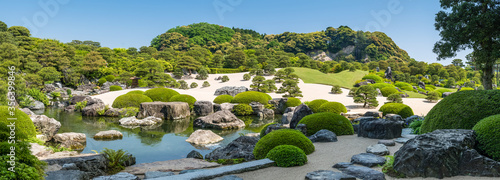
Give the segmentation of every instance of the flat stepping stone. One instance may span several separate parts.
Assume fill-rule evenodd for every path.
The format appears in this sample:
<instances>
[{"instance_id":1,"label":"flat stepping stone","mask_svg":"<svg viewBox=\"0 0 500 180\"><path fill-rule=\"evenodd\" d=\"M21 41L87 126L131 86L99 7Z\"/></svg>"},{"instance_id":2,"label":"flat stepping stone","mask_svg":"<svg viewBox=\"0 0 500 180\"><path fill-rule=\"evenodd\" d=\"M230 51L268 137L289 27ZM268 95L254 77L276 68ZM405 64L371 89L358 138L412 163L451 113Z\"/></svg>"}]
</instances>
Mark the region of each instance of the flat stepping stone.
<instances>
[{"instance_id":1,"label":"flat stepping stone","mask_svg":"<svg viewBox=\"0 0 500 180\"><path fill-rule=\"evenodd\" d=\"M217 178L212 179L214 180L243 180L243 179L235 175L227 175L225 176L219 177Z\"/></svg>"},{"instance_id":2,"label":"flat stepping stone","mask_svg":"<svg viewBox=\"0 0 500 180\"><path fill-rule=\"evenodd\" d=\"M378 165L383 165L386 161L386 159L380 156L375 155L370 153L360 153L362 154L358 154L351 157L351 163L358 164L369 167L372 167Z\"/></svg>"},{"instance_id":3,"label":"flat stepping stone","mask_svg":"<svg viewBox=\"0 0 500 180\"><path fill-rule=\"evenodd\" d=\"M386 146L395 146L395 141L393 140L380 140L379 139L378 144L382 144Z\"/></svg>"},{"instance_id":4,"label":"flat stepping stone","mask_svg":"<svg viewBox=\"0 0 500 180\"><path fill-rule=\"evenodd\" d=\"M168 172L154 171L150 171L145 173L144 179L149 179L161 177L170 176L174 175L176 174L172 172Z\"/></svg>"},{"instance_id":5,"label":"flat stepping stone","mask_svg":"<svg viewBox=\"0 0 500 180\"><path fill-rule=\"evenodd\" d=\"M328 170L319 170L317 171L309 172L305 177L306 180L356 180L356 177L342 173Z\"/></svg>"},{"instance_id":6,"label":"flat stepping stone","mask_svg":"<svg viewBox=\"0 0 500 180\"><path fill-rule=\"evenodd\" d=\"M353 176L357 178L365 180L365 179L374 180L385 180L385 176L382 172L374 170L370 168L361 166L349 165L351 166L345 166L345 164L343 165L339 165L339 167L341 166L345 168L336 168L339 170L343 173L349 175ZM337 166L337 164L333 166Z\"/></svg>"},{"instance_id":7,"label":"flat stepping stone","mask_svg":"<svg viewBox=\"0 0 500 180\"><path fill-rule=\"evenodd\" d=\"M404 144L405 143L410 140L409 138L405 138L401 137L403 138L398 138L394 140L396 143Z\"/></svg>"},{"instance_id":8,"label":"flat stepping stone","mask_svg":"<svg viewBox=\"0 0 500 180\"><path fill-rule=\"evenodd\" d=\"M369 153L381 156L388 155L390 154L390 152L386 146L382 144L377 144L373 145L369 145L371 146L367 147L366 152Z\"/></svg>"}]
</instances>

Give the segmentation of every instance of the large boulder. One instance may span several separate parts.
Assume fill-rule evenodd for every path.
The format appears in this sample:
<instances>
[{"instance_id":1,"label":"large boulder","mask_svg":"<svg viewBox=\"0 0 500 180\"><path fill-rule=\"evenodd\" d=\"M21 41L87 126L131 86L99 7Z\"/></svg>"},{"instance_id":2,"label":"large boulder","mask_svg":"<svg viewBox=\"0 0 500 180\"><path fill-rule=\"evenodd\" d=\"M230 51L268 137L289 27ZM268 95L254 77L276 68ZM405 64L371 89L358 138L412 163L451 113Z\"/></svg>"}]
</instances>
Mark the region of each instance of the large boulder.
<instances>
[{"instance_id":1,"label":"large boulder","mask_svg":"<svg viewBox=\"0 0 500 180\"><path fill-rule=\"evenodd\" d=\"M104 114L104 116L111 117L118 117L122 115L122 109L118 108L111 108L107 110L106 110Z\"/></svg>"},{"instance_id":2,"label":"large boulder","mask_svg":"<svg viewBox=\"0 0 500 180\"><path fill-rule=\"evenodd\" d=\"M193 109L196 115L199 116L205 116L210 114L213 113L213 106L212 102L208 101L196 101L194 104Z\"/></svg>"},{"instance_id":3,"label":"large boulder","mask_svg":"<svg viewBox=\"0 0 500 180\"><path fill-rule=\"evenodd\" d=\"M218 142L223 140L223 138L209 130L206 130L198 129L190 135L188 139L185 140L188 142L197 145L202 145L214 143Z\"/></svg>"},{"instance_id":4,"label":"large boulder","mask_svg":"<svg viewBox=\"0 0 500 180\"><path fill-rule=\"evenodd\" d=\"M126 117L119 120L120 125L125 126L149 126L154 125L158 123L161 123L162 121L161 119L153 116L150 116L143 119L137 119L137 118L133 116L131 117Z\"/></svg>"},{"instance_id":5,"label":"large boulder","mask_svg":"<svg viewBox=\"0 0 500 180\"><path fill-rule=\"evenodd\" d=\"M218 111L214 113L207 116L201 117L198 118L194 120L193 125L195 127L205 128L222 129L222 130L229 129L236 129L243 128L245 127L245 123L241 120L237 118L234 114L229 111L225 110L221 111Z\"/></svg>"},{"instance_id":6,"label":"large boulder","mask_svg":"<svg viewBox=\"0 0 500 180\"><path fill-rule=\"evenodd\" d=\"M420 135L406 142L394 155L394 169L399 172L404 174L409 177L432 177L441 178L462 175L500 177L500 162L495 161L478 153L474 148L475 144L475 138L473 130L457 129L440 129L426 134Z\"/></svg>"},{"instance_id":7,"label":"large boulder","mask_svg":"<svg viewBox=\"0 0 500 180\"><path fill-rule=\"evenodd\" d=\"M74 105L78 102L81 102L88 97L90 96L73 96L70 100L70 104L73 105Z\"/></svg>"},{"instance_id":8,"label":"large boulder","mask_svg":"<svg viewBox=\"0 0 500 180\"><path fill-rule=\"evenodd\" d=\"M308 137L312 142L338 142L337 137L335 133L325 129L323 129Z\"/></svg>"},{"instance_id":9,"label":"large boulder","mask_svg":"<svg viewBox=\"0 0 500 180\"><path fill-rule=\"evenodd\" d=\"M163 119L174 120L178 119L182 119L190 116L190 111L189 104L185 102L143 102L145 103L141 103L139 112L137 116L137 118L141 119L146 117L153 116Z\"/></svg>"},{"instance_id":10,"label":"large boulder","mask_svg":"<svg viewBox=\"0 0 500 180\"><path fill-rule=\"evenodd\" d=\"M214 161L220 159L234 159L243 158L248 161L254 160L255 158L253 154L253 151L255 146L259 139L260 138L254 137L244 136L240 136L227 145L228 146L218 148L213 151L205 156L206 161L207 160Z\"/></svg>"},{"instance_id":11,"label":"large boulder","mask_svg":"<svg viewBox=\"0 0 500 180\"><path fill-rule=\"evenodd\" d=\"M121 139L123 138L123 134L120 132L116 130L109 130L107 131L101 131L96 134L95 134L93 138L96 139L112 140L113 139Z\"/></svg>"},{"instance_id":12,"label":"large boulder","mask_svg":"<svg viewBox=\"0 0 500 180\"><path fill-rule=\"evenodd\" d=\"M214 112L226 110L228 111L232 111L234 106L238 104L230 103L223 103L221 104L214 104L213 107L214 105L213 109L214 107Z\"/></svg>"},{"instance_id":13,"label":"large boulder","mask_svg":"<svg viewBox=\"0 0 500 180\"><path fill-rule=\"evenodd\" d=\"M286 103L288 99L286 98L273 98L273 99L268 101L268 103L274 106L275 108L274 110L276 114L281 114L285 113L285 111L287 108Z\"/></svg>"},{"instance_id":14,"label":"large boulder","mask_svg":"<svg viewBox=\"0 0 500 180\"><path fill-rule=\"evenodd\" d=\"M263 119L273 119L275 114L273 110L271 109L264 108L262 112L258 112L257 115L258 118L262 120Z\"/></svg>"},{"instance_id":15,"label":"large boulder","mask_svg":"<svg viewBox=\"0 0 500 180\"><path fill-rule=\"evenodd\" d=\"M384 157L378 156L374 154L370 153L360 153L362 154L358 154L351 157L351 163L358 164L369 167L372 167L378 165L383 165L386 161L386 159Z\"/></svg>"},{"instance_id":16,"label":"large boulder","mask_svg":"<svg viewBox=\"0 0 500 180\"><path fill-rule=\"evenodd\" d=\"M294 110L292 119L290 121L290 128L293 129L294 129L300 120L304 117L308 115L313 114L312 110L306 105L304 104L302 104L298 106Z\"/></svg>"},{"instance_id":17,"label":"large boulder","mask_svg":"<svg viewBox=\"0 0 500 180\"><path fill-rule=\"evenodd\" d=\"M188 154L186 158L192 158L199 159L203 159L203 158L202 154L195 150L193 150L189 153Z\"/></svg>"},{"instance_id":18,"label":"large boulder","mask_svg":"<svg viewBox=\"0 0 500 180\"><path fill-rule=\"evenodd\" d=\"M268 125L265 131L261 132L264 133L259 135L262 137L268 134L273 131L281 129L286 129L288 128L284 126L281 124L270 124L272 125Z\"/></svg>"},{"instance_id":19,"label":"large boulder","mask_svg":"<svg viewBox=\"0 0 500 180\"><path fill-rule=\"evenodd\" d=\"M44 135L47 141L49 141L54 137L52 136L56 135L61 126L61 123L58 121L52 118L50 118L44 115L31 115L30 117L32 121L37 129L39 131Z\"/></svg>"},{"instance_id":20,"label":"large boulder","mask_svg":"<svg viewBox=\"0 0 500 180\"><path fill-rule=\"evenodd\" d=\"M239 93L248 91L248 88L247 88L243 86L238 87L236 86L224 86L224 87L217 89L214 94L215 96L222 95L229 95L234 96Z\"/></svg>"},{"instance_id":21,"label":"large boulder","mask_svg":"<svg viewBox=\"0 0 500 180\"><path fill-rule=\"evenodd\" d=\"M56 134L57 135L53 136L54 142L62 144L61 145L61 147L65 147L74 150L82 150L85 148L86 142L86 135L82 133L79 133L70 132L66 133Z\"/></svg>"},{"instance_id":22,"label":"large boulder","mask_svg":"<svg viewBox=\"0 0 500 180\"><path fill-rule=\"evenodd\" d=\"M366 118L361 119L359 125L357 133L358 133L358 137L364 137L378 139L391 139L399 137L401 137L402 129L402 124L401 122L391 121L383 119L372 118L368 118L364 117Z\"/></svg>"},{"instance_id":23,"label":"large boulder","mask_svg":"<svg viewBox=\"0 0 500 180\"><path fill-rule=\"evenodd\" d=\"M83 100L83 101L87 101L87 105L82 110L82 116L96 116L103 115L104 113L105 108L106 108L104 103L101 99L89 97L88 97ZM101 113L102 111L102 115Z\"/></svg>"},{"instance_id":24,"label":"large boulder","mask_svg":"<svg viewBox=\"0 0 500 180\"><path fill-rule=\"evenodd\" d=\"M394 114L387 114L385 117L386 120L393 121L397 122L404 121L402 117L400 115Z\"/></svg>"},{"instance_id":25,"label":"large boulder","mask_svg":"<svg viewBox=\"0 0 500 180\"><path fill-rule=\"evenodd\" d=\"M29 109L32 110L40 110L45 109L45 107L44 103L39 101L35 100L31 106L29 106Z\"/></svg>"}]
</instances>

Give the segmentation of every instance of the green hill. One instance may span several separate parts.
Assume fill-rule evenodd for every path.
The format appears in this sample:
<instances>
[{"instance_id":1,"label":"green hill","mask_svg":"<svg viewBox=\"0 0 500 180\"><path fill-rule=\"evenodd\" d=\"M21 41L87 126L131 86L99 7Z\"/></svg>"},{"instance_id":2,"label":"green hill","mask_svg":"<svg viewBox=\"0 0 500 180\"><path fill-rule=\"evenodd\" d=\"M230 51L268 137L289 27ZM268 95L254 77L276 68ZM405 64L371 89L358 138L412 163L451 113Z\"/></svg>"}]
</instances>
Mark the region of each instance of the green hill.
<instances>
[{"instance_id":1,"label":"green hill","mask_svg":"<svg viewBox=\"0 0 500 180\"><path fill-rule=\"evenodd\" d=\"M338 73L333 73L325 74L317 70L306 68L292 68L296 71L294 73L298 75L300 79L301 79L306 83L322 84L329 85L339 85L345 88L352 88L355 82L356 81L361 79L364 75L368 74L368 72L366 71L357 70L354 72L347 71L343 71Z\"/></svg>"}]
</instances>

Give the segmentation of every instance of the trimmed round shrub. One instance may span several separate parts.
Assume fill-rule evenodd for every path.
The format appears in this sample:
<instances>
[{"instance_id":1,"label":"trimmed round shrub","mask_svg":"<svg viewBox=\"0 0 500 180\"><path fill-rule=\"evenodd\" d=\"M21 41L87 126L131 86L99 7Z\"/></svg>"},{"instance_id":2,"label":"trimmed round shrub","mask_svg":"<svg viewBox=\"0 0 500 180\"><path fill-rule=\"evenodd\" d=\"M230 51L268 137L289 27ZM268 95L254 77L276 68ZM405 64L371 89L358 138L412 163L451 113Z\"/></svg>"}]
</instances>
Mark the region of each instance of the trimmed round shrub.
<instances>
[{"instance_id":1,"label":"trimmed round shrub","mask_svg":"<svg viewBox=\"0 0 500 180\"><path fill-rule=\"evenodd\" d=\"M247 73L248 74L244 74L243 77L244 80L247 81L251 79L251 75Z\"/></svg>"},{"instance_id":2,"label":"trimmed round shrub","mask_svg":"<svg viewBox=\"0 0 500 180\"><path fill-rule=\"evenodd\" d=\"M264 125L260 132L260 138L264 137L265 135L265 131L267 130L268 126L272 125L273 124L278 124L276 123L269 123L265 125Z\"/></svg>"},{"instance_id":3,"label":"trimmed round shrub","mask_svg":"<svg viewBox=\"0 0 500 180\"><path fill-rule=\"evenodd\" d=\"M315 113L319 112L319 109L323 104L328 102L327 100L321 99L315 99L317 100L312 100L314 101L309 102L308 107Z\"/></svg>"},{"instance_id":4,"label":"trimmed round shrub","mask_svg":"<svg viewBox=\"0 0 500 180\"><path fill-rule=\"evenodd\" d=\"M404 104L398 103L386 103L388 104L384 104L379 110L379 111L383 112L384 117L387 114L396 114L400 115L403 119L411 116L414 115L413 110L408 106Z\"/></svg>"},{"instance_id":5,"label":"trimmed round shrub","mask_svg":"<svg viewBox=\"0 0 500 180\"><path fill-rule=\"evenodd\" d=\"M341 86L339 85L333 85L331 89L331 93L336 94L341 94L342 93Z\"/></svg>"},{"instance_id":6,"label":"trimmed round shrub","mask_svg":"<svg viewBox=\"0 0 500 180\"><path fill-rule=\"evenodd\" d=\"M378 83L383 82L383 78L382 78L379 76L375 74L369 74L365 75L362 79L364 80L369 79L371 79Z\"/></svg>"},{"instance_id":7,"label":"trimmed round shrub","mask_svg":"<svg viewBox=\"0 0 500 180\"><path fill-rule=\"evenodd\" d=\"M374 87L375 89L379 88L377 89L382 89L386 87L395 87L394 85L387 83L377 83L373 84L370 84L370 86Z\"/></svg>"},{"instance_id":8,"label":"trimmed round shrub","mask_svg":"<svg viewBox=\"0 0 500 180\"><path fill-rule=\"evenodd\" d=\"M409 91L413 91L413 89L412 85L405 82L396 82L394 85L402 90Z\"/></svg>"},{"instance_id":9,"label":"trimmed round shrub","mask_svg":"<svg viewBox=\"0 0 500 180\"><path fill-rule=\"evenodd\" d=\"M134 91L130 91L126 94L139 94L144 95L144 91L138 90L132 90Z\"/></svg>"},{"instance_id":10,"label":"trimmed round shrub","mask_svg":"<svg viewBox=\"0 0 500 180\"><path fill-rule=\"evenodd\" d=\"M318 112L330 112L338 114L342 113L340 112L346 113L347 111L346 107L341 103L337 102L327 102L323 104L322 104L318 110Z\"/></svg>"},{"instance_id":11,"label":"trimmed round shrub","mask_svg":"<svg viewBox=\"0 0 500 180\"><path fill-rule=\"evenodd\" d=\"M307 157L303 150L295 146L291 145L279 145L270 150L266 156L266 158L267 158L274 161L278 167L284 167L301 166L307 163Z\"/></svg>"},{"instance_id":12,"label":"trimmed round shrub","mask_svg":"<svg viewBox=\"0 0 500 180\"><path fill-rule=\"evenodd\" d=\"M196 82L192 82L194 83L191 83L190 88L194 88L198 87L198 84Z\"/></svg>"},{"instance_id":13,"label":"trimmed round shrub","mask_svg":"<svg viewBox=\"0 0 500 180\"><path fill-rule=\"evenodd\" d=\"M297 98L292 97L288 97L287 100L286 104L285 102L286 107L294 107L299 106L302 102Z\"/></svg>"},{"instance_id":14,"label":"trimmed round shrub","mask_svg":"<svg viewBox=\"0 0 500 180\"><path fill-rule=\"evenodd\" d=\"M228 76L226 75L224 75L221 80L222 82L226 82L230 80Z\"/></svg>"},{"instance_id":15,"label":"trimmed round shrub","mask_svg":"<svg viewBox=\"0 0 500 180\"><path fill-rule=\"evenodd\" d=\"M122 90L122 87L117 85L113 85L109 87L110 89L110 91L115 91Z\"/></svg>"},{"instance_id":16,"label":"trimmed round shrub","mask_svg":"<svg viewBox=\"0 0 500 180\"><path fill-rule=\"evenodd\" d=\"M272 99L268 94L260 92L254 91L247 91L238 94L235 96L232 102L235 103L241 103L248 104L252 102L258 102L265 105L269 103L267 102Z\"/></svg>"},{"instance_id":17,"label":"trimmed round shrub","mask_svg":"<svg viewBox=\"0 0 500 180\"><path fill-rule=\"evenodd\" d=\"M207 81L203 81L205 82L202 84L202 87L209 87L210 85L211 84Z\"/></svg>"},{"instance_id":18,"label":"trimmed round shrub","mask_svg":"<svg viewBox=\"0 0 500 180\"><path fill-rule=\"evenodd\" d=\"M462 91L454 93L444 98L433 107L426 116L421 128L421 132L424 133L431 132L437 129L472 129L477 122L482 119L492 115L500 114L500 91L496 90L485 90L481 91Z\"/></svg>"},{"instance_id":19,"label":"trimmed round shrub","mask_svg":"<svg viewBox=\"0 0 500 180\"><path fill-rule=\"evenodd\" d=\"M304 134L297 130L291 129L282 129L276 130L271 132L260 139L255 146L253 153L256 159L261 159L265 158L269 151L275 147L281 145L292 145L297 147L303 150L305 154L310 154L314 152L315 148L313 144Z\"/></svg>"},{"instance_id":20,"label":"trimmed round shrub","mask_svg":"<svg viewBox=\"0 0 500 180\"><path fill-rule=\"evenodd\" d=\"M196 101L196 99L192 96L184 94L180 94L178 95L172 96L169 101L172 102L185 102L189 104L191 110L193 108L194 104Z\"/></svg>"},{"instance_id":21,"label":"trimmed round shrub","mask_svg":"<svg viewBox=\"0 0 500 180\"><path fill-rule=\"evenodd\" d=\"M480 152L490 157L496 161L500 161L500 130L499 132L500 126L500 114L496 115L490 116L481 120L472 128L475 132L477 136L476 139L479 144L476 145Z\"/></svg>"},{"instance_id":22,"label":"trimmed round shrub","mask_svg":"<svg viewBox=\"0 0 500 180\"><path fill-rule=\"evenodd\" d=\"M107 82L107 80L103 77L98 80L98 85L101 85Z\"/></svg>"},{"instance_id":23,"label":"trimmed round shrub","mask_svg":"<svg viewBox=\"0 0 500 180\"><path fill-rule=\"evenodd\" d=\"M4 126L10 125L10 123L14 121L6 119L9 118L17 118L15 121L15 128L16 138L20 140L23 139L32 138L36 136L36 129L32 121L28 115L22 111L16 108L12 110L12 108L10 111L8 106L0 106L0 124L2 123L6 125ZM14 113L14 117L10 115L11 112Z\"/></svg>"},{"instance_id":24,"label":"trimmed round shrub","mask_svg":"<svg viewBox=\"0 0 500 180\"><path fill-rule=\"evenodd\" d=\"M233 99L233 96L229 95L220 95L216 97L213 101L214 103L218 104L227 103L231 103Z\"/></svg>"},{"instance_id":25,"label":"trimmed round shrub","mask_svg":"<svg viewBox=\"0 0 500 180\"><path fill-rule=\"evenodd\" d=\"M253 113L253 110L251 106L247 104L238 104L233 107L233 113L234 111L236 115L244 116L249 115Z\"/></svg>"},{"instance_id":26,"label":"trimmed round shrub","mask_svg":"<svg viewBox=\"0 0 500 180\"><path fill-rule=\"evenodd\" d=\"M113 75L109 75L104 78L109 82L110 82L114 81L116 77Z\"/></svg>"},{"instance_id":27,"label":"trimmed round shrub","mask_svg":"<svg viewBox=\"0 0 500 180\"><path fill-rule=\"evenodd\" d=\"M181 94L176 91L168 88L152 88L154 89L150 89L144 92L144 96L145 95L149 97L154 101L169 102L170 98L171 98L176 95L177 95Z\"/></svg>"},{"instance_id":28,"label":"trimmed round shrub","mask_svg":"<svg viewBox=\"0 0 500 180\"><path fill-rule=\"evenodd\" d=\"M325 112L321 113L316 113L306 116L299 121L299 124L305 124L307 128L307 135L310 136L323 129L329 130L333 132L338 136L343 135L350 135L354 134L353 126L347 118L341 115L329 112Z\"/></svg>"},{"instance_id":29,"label":"trimmed round shrub","mask_svg":"<svg viewBox=\"0 0 500 180\"><path fill-rule=\"evenodd\" d=\"M384 97L387 97L392 94L399 92L396 88L392 87L386 87L379 90L381 91L381 92Z\"/></svg>"},{"instance_id":30,"label":"trimmed round shrub","mask_svg":"<svg viewBox=\"0 0 500 180\"><path fill-rule=\"evenodd\" d=\"M153 102L153 101L150 97L140 94L123 94L125 95L118 96L114 101L112 105L113 108L121 108L134 107L139 108L141 103L146 102Z\"/></svg>"}]
</instances>

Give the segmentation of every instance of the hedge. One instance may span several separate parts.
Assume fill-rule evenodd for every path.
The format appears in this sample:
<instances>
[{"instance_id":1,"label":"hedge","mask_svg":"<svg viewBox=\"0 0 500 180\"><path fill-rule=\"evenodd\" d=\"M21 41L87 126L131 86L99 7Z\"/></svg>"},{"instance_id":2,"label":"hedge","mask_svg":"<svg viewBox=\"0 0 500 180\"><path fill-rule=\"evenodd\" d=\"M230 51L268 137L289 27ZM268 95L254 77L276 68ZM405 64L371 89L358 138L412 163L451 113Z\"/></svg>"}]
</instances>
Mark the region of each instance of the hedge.
<instances>
[{"instance_id":1,"label":"hedge","mask_svg":"<svg viewBox=\"0 0 500 180\"><path fill-rule=\"evenodd\" d=\"M414 115L413 110L408 106L404 104L398 103L389 103L385 104L378 110L384 113L383 114L384 116L388 114L397 114L401 116L402 118L406 118L411 116Z\"/></svg>"},{"instance_id":2,"label":"hedge","mask_svg":"<svg viewBox=\"0 0 500 180\"><path fill-rule=\"evenodd\" d=\"M302 102L297 98L292 97L288 97L287 100L286 104L285 102L286 107L294 107L299 106Z\"/></svg>"},{"instance_id":3,"label":"hedge","mask_svg":"<svg viewBox=\"0 0 500 180\"><path fill-rule=\"evenodd\" d=\"M232 101L234 97L230 95L220 95L216 97L213 101L213 103L219 104L226 103L231 103L231 101Z\"/></svg>"},{"instance_id":4,"label":"hedge","mask_svg":"<svg viewBox=\"0 0 500 180\"><path fill-rule=\"evenodd\" d=\"M350 135L354 134L353 126L347 118L341 115L329 112L325 112L321 113L316 113L306 116L300 120L298 124L306 124L307 135L310 136L323 129L329 130L333 132L338 136L343 135Z\"/></svg>"},{"instance_id":5,"label":"hedge","mask_svg":"<svg viewBox=\"0 0 500 180\"><path fill-rule=\"evenodd\" d=\"M114 101L112 105L113 108L121 108L134 107L139 108L141 103L146 102L153 102L153 100L147 96L139 94L123 94L125 95L118 96Z\"/></svg>"},{"instance_id":6,"label":"hedge","mask_svg":"<svg viewBox=\"0 0 500 180\"><path fill-rule=\"evenodd\" d=\"M313 144L304 134L297 130L291 129L282 129L276 130L271 132L260 139L255 146L253 153L256 159L261 159L265 158L269 151L275 147L281 145L292 145L297 147L303 150L305 154L310 154L314 152L315 148Z\"/></svg>"},{"instance_id":7,"label":"hedge","mask_svg":"<svg viewBox=\"0 0 500 180\"><path fill-rule=\"evenodd\" d=\"M301 166L307 163L307 157L303 150L295 146L291 145L279 145L270 150L266 156L266 158L267 158L274 161L278 167L284 167Z\"/></svg>"},{"instance_id":8,"label":"hedge","mask_svg":"<svg viewBox=\"0 0 500 180\"><path fill-rule=\"evenodd\" d=\"M338 114L343 113L341 112L346 113L347 111L346 107L341 103L337 102L326 102L321 105L317 112L330 112Z\"/></svg>"},{"instance_id":9,"label":"hedge","mask_svg":"<svg viewBox=\"0 0 500 180\"><path fill-rule=\"evenodd\" d=\"M152 88L154 89L150 89L144 92L144 96L145 95L149 97L154 101L169 102L170 98L171 98L176 95L180 95L179 94L177 91L167 88Z\"/></svg>"},{"instance_id":10,"label":"hedge","mask_svg":"<svg viewBox=\"0 0 500 180\"><path fill-rule=\"evenodd\" d=\"M481 120L472 128L475 132L477 136L476 139L478 143L476 146L481 152L496 161L500 161L500 130L499 132L500 126L500 114L496 115L490 116Z\"/></svg>"},{"instance_id":11,"label":"hedge","mask_svg":"<svg viewBox=\"0 0 500 180\"><path fill-rule=\"evenodd\" d=\"M312 100L314 101L309 102L308 107L315 113L319 112L319 109L323 104L328 102L327 100L321 99L315 99L317 100Z\"/></svg>"},{"instance_id":12,"label":"hedge","mask_svg":"<svg viewBox=\"0 0 500 180\"><path fill-rule=\"evenodd\" d=\"M189 104L190 109L192 109L194 106L195 101L196 103L196 99L192 96L184 94L180 94L178 95L172 96L169 101L172 102L185 102Z\"/></svg>"},{"instance_id":13,"label":"hedge","mask_svg":"<svg viewBox=\"0 0 500 180\"><path fill-rule=\"evenodd\" d=\"M267 102L272 99L268 94L260 92L254 91L245 91L247 92L243 92L236 95L232 101L232 103L241 103L248 104L252 102L258 102L265 105L269 103Z\"/></svg>"}]
</instances>

